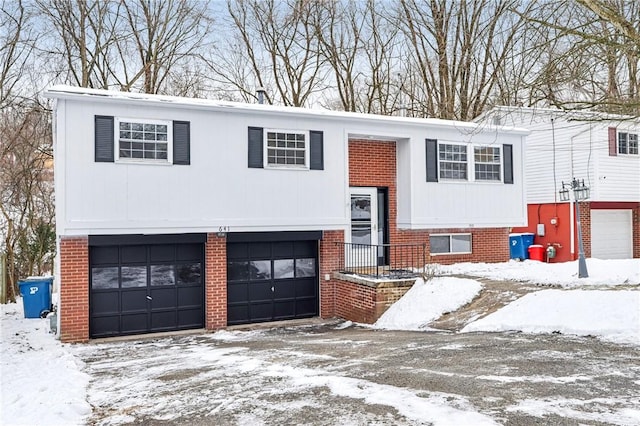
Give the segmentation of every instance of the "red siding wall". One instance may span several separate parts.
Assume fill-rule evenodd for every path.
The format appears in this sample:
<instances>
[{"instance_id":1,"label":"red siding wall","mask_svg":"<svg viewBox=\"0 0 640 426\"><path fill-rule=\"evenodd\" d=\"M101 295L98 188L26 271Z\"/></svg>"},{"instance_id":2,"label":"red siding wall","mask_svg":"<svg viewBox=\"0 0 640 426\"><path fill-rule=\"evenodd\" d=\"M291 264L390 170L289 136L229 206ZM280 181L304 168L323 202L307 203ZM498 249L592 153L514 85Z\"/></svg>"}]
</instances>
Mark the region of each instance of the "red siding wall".
<instances>
[{"instance_id":1,"label":"red siding wall","mask_svg":"<svg viewBox=\"0 0 640 426\"><path fill-rule=\"evenodd\" d=\"M513 232L537 232L536 225L540 223L545 225L545 236L541 237L535 235L534 242L545 246L552 244L557 247L557 256L550 262L563 262L578 259L578 247L577 226L574 219L574 254L571 253L571 239L570 235L571 221L571 203L549 203L545 204L528 204L528 227L513 228ZM638 203L618 202L581 202L579 208L585 255L587 257L591 257L591 209L632 209L633 258L640 258L640 208ZM551 224L552 218L556 218L556 225Z\"/></svg>"},{"instance_id":2,"label":"red siding wall","mask_svg":"<svg viewBox=\"0 0 640 426\"><path fill-rule=\"evenodd\" d=\"M60 241L60 289L59 312L60 322L59 333L62 342L85 342L89 340L89 253L87 237L62 237Z\"/></svg>"}]
</instances>

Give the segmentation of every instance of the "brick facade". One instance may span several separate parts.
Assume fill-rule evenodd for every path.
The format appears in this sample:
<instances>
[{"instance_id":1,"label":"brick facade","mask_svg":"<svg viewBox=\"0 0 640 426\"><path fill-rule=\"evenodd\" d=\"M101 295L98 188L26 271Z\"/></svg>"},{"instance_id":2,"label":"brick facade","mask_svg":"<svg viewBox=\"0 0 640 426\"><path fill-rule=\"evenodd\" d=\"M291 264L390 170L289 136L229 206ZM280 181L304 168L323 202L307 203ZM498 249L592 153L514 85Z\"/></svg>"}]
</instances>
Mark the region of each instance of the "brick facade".
<instances>
[{"instance_id":1,"label":"brick facade","mask_svg":"<svg viewBox=\"0 0 640 426\"><path fill-rule=\"evenodd\" d=\"M205 328L208 330L216 330L226 327L227 323L227 270L226 237L222 237L218 236L214 233L209 233L205 245L205 262L206 266L205 279Z\"/></svg>"},{"instance_id":2,"label":"brick facade","mask_svg":"<svg viewBox=\"0 0 640 426\"><path fill-rule=\"evenodd\" d=\"M319 264L320 318L331 318L336 316L336 282L331 279L333 272L337 270L342 263L342 247L341 245L344 241L344 231L324 231L323 238L320 242L319 247ZM330 280L325 280L328 275Z\"/></svg>"},{"instance_id":3,"label":"brick facade","mask_svg":"<svg viewBox=\"0 0 640 426\"><path fill-rule=\"evenodd\" d=\"M64 342L87 342L89 338L89 250L87 237L60 237L60 269L59 274L60 278L59 309L60 324L59 328L60 340Z\"/></svg>"}]
</instances>

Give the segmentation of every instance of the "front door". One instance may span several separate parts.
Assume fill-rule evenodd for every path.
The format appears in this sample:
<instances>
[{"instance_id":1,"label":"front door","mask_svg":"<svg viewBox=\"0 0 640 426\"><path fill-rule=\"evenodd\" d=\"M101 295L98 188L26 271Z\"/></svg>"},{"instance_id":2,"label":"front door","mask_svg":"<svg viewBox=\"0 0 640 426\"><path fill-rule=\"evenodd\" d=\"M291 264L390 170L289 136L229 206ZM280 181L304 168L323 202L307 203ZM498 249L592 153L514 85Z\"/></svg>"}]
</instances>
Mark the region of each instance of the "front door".
<instances>
[{"instance_id":1,"label":"front door","mask_svg":"<svg viewBox=\"0 0 640 426\"><path fill-rule=\"evenodd\" d=\"M345 251L345 258L346 266L351 267L365 267L377 265L379 237L378 230L378 212L377 201L378 193L377 188L365 187L350 187L350 213L351 217L350 230L348 237L348 247Z\"/></svg>"}]
</instances>

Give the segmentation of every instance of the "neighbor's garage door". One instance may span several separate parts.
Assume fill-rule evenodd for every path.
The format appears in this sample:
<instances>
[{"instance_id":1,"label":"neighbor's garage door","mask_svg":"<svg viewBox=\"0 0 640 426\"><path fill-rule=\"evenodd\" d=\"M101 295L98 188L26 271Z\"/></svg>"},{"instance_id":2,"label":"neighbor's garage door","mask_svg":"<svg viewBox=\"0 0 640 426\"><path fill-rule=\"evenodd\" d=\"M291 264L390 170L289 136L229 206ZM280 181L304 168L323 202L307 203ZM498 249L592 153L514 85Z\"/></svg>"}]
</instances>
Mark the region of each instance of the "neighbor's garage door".
<instances>
[{"instance_id":1,"label":"neighbor's garage door","mask_svg":"<svg viewBox=\"0 0 640 426\"><path fill-rule=\"evenodd\" d=\"M203 236L190 234L177 236L110 236L90 238L90 334L92 338L200 328L204 328L204 299L203 295L204 269L204 251Z\"/></svg>"},{"instance_id":2,"label":"neighbor's garage door","mask_svg":"<svg viewBox=\"0 0 640 426\"><path fill-rule=\"evenodd\" d=\"M603 210L591 209L591 256L595 258L606 259L624 259L633 257L632 238L632 210Z\"/></svg>"},{"instance_id":3,"label":"neighbor's garage door","mask_svg":"<svg viewBox=\"0 0 640 426\"><path fill-rule=\"evenodd\" d=\"M256 233L245 235L229 234L227 248L228 308L228 325L313 317L319 314L318 245L319 233L283 233ZM233 241L234 239L246 240L252 237L260 241ZM285 240L294 237L300 238L296 240ZM314 237L317 239L302 239Z\"/></svg>"}]
</instances>

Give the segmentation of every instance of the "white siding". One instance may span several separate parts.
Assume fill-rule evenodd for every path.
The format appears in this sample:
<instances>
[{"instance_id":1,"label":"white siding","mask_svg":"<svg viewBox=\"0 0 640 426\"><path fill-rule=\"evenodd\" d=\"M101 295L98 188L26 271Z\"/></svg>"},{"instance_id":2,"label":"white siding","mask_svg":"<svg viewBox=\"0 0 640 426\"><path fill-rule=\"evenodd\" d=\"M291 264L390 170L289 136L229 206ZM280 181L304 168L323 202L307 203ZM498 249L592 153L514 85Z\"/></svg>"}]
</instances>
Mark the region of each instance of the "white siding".
<instances>
[{"instance_id":1,"label":"white siding","mask_svg":"<svg viewBox=\"0 0 640 426\"><path fill-rule=\"evenodd\" d=\"M524 225L526 215L523 193L523 130L499 132L483 129L472 124L328 112L319 113L300 109L281 110L264 106L209 106L206 102L182 103L162 102L121 97L70 95L66 93L57 99L55 156L58 235L74 235L150 233L215 232L222 226L228 232L287 230L348 229L349 222L348 137L366 137L395 140L397 148L397 215L399 226L405 228L500 227ZM99 163L94 162L94 115L161 120L185 120L191 123L191 165ZM468 143L471 148L476 144L512 144L515 184L491 183L426 183L425 138ZM319 130L324 131L324 170L281 170L248 168L247 126L304 131Z\"/></svg>"},{"instance_id":2,"label":"white siding","mask_svg":"<svg viewBox=\"0 0 640 426\"><path fill-rule=\"evenodd\" d=\"M567 184L572 178L583 179L591 191L590 201L640 201L640 155L627 155L609 156L608 130L610 126L640 134L640 126L631 122L625 123L597 120L591 121L567 120L565 113L540 111L526 109L501 112L503 124L520 126L529 129L531 133L527 139L526 165L527 193L527 203L546 203L558 201L557 195L563 181Z\"/></svg>"}]
</instances>

